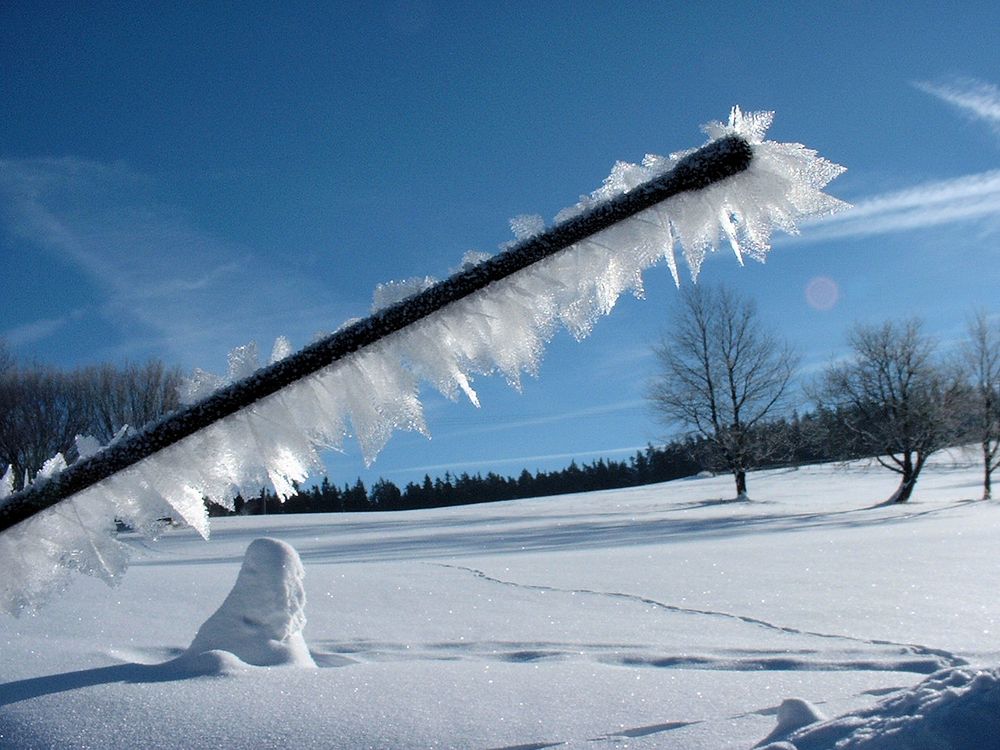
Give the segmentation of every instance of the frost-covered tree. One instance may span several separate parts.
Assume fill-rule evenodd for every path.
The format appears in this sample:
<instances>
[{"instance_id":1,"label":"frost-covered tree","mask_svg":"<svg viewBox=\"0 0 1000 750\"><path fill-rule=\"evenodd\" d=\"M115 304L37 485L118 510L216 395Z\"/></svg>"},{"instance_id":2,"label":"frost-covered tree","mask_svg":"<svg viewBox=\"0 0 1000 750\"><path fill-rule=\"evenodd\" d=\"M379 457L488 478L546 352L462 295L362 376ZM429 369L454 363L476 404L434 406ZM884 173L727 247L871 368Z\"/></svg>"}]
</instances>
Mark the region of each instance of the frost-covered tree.
<instances>
[{"instance_id":1,"label":"frost-covered tree","mask_svg":"<svg viewBox=\"0 0 1000 750\"><path fill-rule=\"evenodd\" d=\"M829 366L823 373L815 390L815 396L822 406L835 409L856 449L874 457L884 467L900 475L900 484L887 502L904 502L909 499L926 460L933 452L951 444L958 434L958 413L965 394L960 377L936 358L935 343L924 334L918 318L875 325L858 324L849 332L848 341L853 355L849 359Z\"/></svg>"},{"instance_id":2,"label":"frost-covered tree","mask_svg":"<svg viewBox=\"0 0 1000 750\"><path fill-rule=\"evenodd\" d=\"M992 472L1000 468L1000 323L990 320L984 311L978 311L968 323L967 338L963 348L964 361L971 387L969 416L971 435L980 448L984 466L983 489L983 499L990 499L992 495Z\"/></svg>"},{"instance_id":3,"label":"frost-covered tree","mask_svg":"<svg viewBox=\"0 0 1000 750\"><path fill-rule=\"evenodd\" d=\"M690 286L681 292L678 309L660 344L654 350L659 363L659 373L649 387L648 396L657 415L669 426L680 425L704 438L716 461L733 474L738 497L747 496L747 472L786 449L769 438L775 433L761 429L769 419L778 415L789 393L799 359L789 346L765 330L752 301L725 287Z\"/></svg>"}]
</instances>

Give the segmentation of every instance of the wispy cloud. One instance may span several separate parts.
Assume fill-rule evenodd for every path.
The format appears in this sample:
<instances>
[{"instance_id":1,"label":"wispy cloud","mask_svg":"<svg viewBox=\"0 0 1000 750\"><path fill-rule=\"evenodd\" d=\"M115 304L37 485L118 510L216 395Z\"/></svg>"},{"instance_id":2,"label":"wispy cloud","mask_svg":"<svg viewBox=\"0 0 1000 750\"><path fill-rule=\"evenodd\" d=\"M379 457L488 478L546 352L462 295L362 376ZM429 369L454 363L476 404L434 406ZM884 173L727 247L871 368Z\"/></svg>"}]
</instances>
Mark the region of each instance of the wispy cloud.
<instances>
[{"instance_id":1,"label":"wispy cloud","mask_svg":"<svg viewBox=\"0 0 1000 750\"><path fill-rule=\"evenodd\" d=\"M16 326L0 332L0 337L14 347L32 344L47 338L63 328L72 321L81 318L85 310L76 310L65 316L37 320Z\"/></svg>"},{"instance_id":2,"label":"wispy cloud","mask_svg":"<svg viewBox=\"0 0 1000 750\"><path fill-rule=\"evenodd\" d=\"M494 467L514 465L522 468L552 461L583 460L635 454L646 449L646 445L587 451L532 455L504 458L494 458L409 467L385 471L386 476L391 476L407 474L432 473L448 471L481 470L485 467Z\"/></svg>"},{"instance_id":3,"label":"wispy cloud","mask_svg":"<svg viewBox=\"0 0 1000 750\"><path fill-rule=\"evenodd\" d=\"M928 181L906 188L856 199L851 210L809 222L803 235L782 241L811 242L857 238L897 233L948 225L973 224L984 234L1000 230L1000 170L992 170L942 180ZM933 82L915 82L914 86L958 108L974 119L984 121L1000 134L1000 88L990 83L968 78L956 78Z\"/></svg>"},{"instance_id":4,"label":"wispy cloud","mask_svg":"<svg viewBox=\"0 0 1000 750\"><path fill-rule=\"evenodd\" d=\"M634 399L581 409L534 417L493 422L470 428L453 430L437 435L438 439L450 438L499 432L511 430L522 430L527 427L534 427L570 421L645 408L649 404L643 399Z\"/></svg>"},{"instance_id":5,"label":"wispy cloud","mask_svg":"<svg viewBox=\"0 0 1000 750\"><path fill-rule=\"evenodd\" d=\"M306 322L303 318L316 310L296 311L289 301L299 299L312 282L285 268L278 269L249 248L237 245L198 228L186 215L157 199L154 181L120 164L109 164L74 158L0 159L0 228L20 252L41 252L70 265L87 283L95 284L103 298L93 307L121 336L99 355L140 353L160 355L185 365L214 366L230 348L266 331L268 335L286 334L300 341L312 334L318 320L333 328L344 318L332 308ZM54 304L50 318L14 326L6 332L9 340L29 344L59 333L65 321Z\"/></svg>"},{"instance_id":6,"label":"wispy cloud","mask_svg":"<svg viewBox=\"0 0 1000 750\"><path fill-rule=\"evenodd\" d=\"M988 231L995 231L1000 223L1000 169L955 178L922 183L909 188L872 196L856 201L853 209L811 222L803 235L795 237L795 242L812 242L856 238L908 231L964 222L985 222L984 228Z\"/></svg>"},{"instance_id":7,"label":"wispy cloud","mask_svg":"<svg viewBox=\"0 0 1000 750\"><path fill-rule=\"evenodd\" d=\"M935 82L914 82L917 88L938 98L958 108L973 119L985 121L1000 135L1000 88L993 84L972 78L953 78Z\"/></svg>"}]
</instances>

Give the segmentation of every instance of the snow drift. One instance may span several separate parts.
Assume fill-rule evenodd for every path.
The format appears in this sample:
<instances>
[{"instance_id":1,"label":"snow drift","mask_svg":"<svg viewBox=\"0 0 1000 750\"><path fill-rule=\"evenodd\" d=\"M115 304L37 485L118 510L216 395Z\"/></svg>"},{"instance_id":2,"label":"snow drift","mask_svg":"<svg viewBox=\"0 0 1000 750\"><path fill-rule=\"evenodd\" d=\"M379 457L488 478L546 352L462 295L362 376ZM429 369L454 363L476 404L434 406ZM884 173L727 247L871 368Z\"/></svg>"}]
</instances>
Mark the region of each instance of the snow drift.
<instances>
[{"instance_id":1,"label":"snow drift","mask_svg":"<svg viewBox=\"0 0 1000 750\"><path fill-rule=\"evenodd\" d=\"M773 736L784 735L784 740L765 745L762 750L962 750L1000 748L1000 669L977 670L968 668L953 668L935 673L914 687L887 698L870 708L850 713L829 721L811 723L822 717L816 714L802 729L800 721L782 726L782 715L779 711L779 725Z\"/></svg>"}]
</instances>

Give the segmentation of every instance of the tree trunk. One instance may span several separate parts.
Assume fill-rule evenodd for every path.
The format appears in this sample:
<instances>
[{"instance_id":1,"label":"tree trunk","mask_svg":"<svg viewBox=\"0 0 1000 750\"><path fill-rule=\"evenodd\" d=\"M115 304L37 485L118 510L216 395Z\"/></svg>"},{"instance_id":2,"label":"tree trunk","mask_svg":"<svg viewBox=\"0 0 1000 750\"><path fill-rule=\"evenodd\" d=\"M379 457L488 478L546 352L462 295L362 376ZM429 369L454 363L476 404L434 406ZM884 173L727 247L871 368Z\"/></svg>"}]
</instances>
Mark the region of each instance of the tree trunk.
<instances>
[{"instance_id":1,"label":"tree trunk","mask_svg":"<svg viewBox=\"0 0 1000 750\"><path fill-rule=\"evenodd\" d=\"M988 442L983 444L984 463L983 500L990 500L992 496L991 488L992 460L989 450L990 446Z\"/></svg>"},{"instance_id":2,"label":"tree trunk","mask_svg":"<svg viewBox=\"0 0 1000 750\"><path fill-rule=\"evenodd\" d=\"M916 483L916 475L910 475L909 477L905 476L901 481L899 486L890 498L890 503L903 503L908 501L912 493Z\"/></svg>"},{"instance_id":3,"label":"tree trunk","mask_svg":"<svg viewBox=\"0 0 1000 750\"><path fill-rule=\"evenodd\" d=\"M899 486L890 498L890 503L903 503L908 501L914 489L918 476L923 464L924 460L920 453L918 454L916 464L914 465L911 455L907 454L904 458L902 469L902 478Z\"/></svg>"},{"instance_id":4,"label":"tree trunk","mask_svg":"<svg viewBox=\"0 0 1000 750\"><path fill-rule=\"evenodd\" d=\"M736 469L734 473L737 495L737 499L748 499L746 475L746 471L742 469Z\"/></svg>"}]
</instances>

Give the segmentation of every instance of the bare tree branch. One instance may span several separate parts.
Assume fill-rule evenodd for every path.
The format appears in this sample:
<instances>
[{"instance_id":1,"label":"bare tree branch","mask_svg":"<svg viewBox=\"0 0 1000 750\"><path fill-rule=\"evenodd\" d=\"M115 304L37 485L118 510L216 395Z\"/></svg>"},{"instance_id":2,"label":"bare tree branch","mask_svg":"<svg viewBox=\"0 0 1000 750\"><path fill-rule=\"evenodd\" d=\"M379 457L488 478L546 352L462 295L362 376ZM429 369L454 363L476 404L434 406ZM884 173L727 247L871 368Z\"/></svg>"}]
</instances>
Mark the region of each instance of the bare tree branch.
<instances>
[{"instance_id":1,"label":"bare tree branch","mask_svg":"<svg viewBox=\"0 0 1000 750\"><path fill-rule=\"evenodd\" d=\"M1000 467L1000 323L990 320L982 310L976 312L968 324L966 341L963 347L963 364L971 387L970 398L971 415L970 422L971 437L979 446L984 466L983 487L983 499L990 499L992 495L992 473Z\"/></svg>"},{"instance_id":2,"label":"bare tree branch","mask_svg":"<svg viewBox=\"0 0 1000 750\"><path fill-rule=\"evenodd\" d=\"M935 358L935 344L923 334L920 320L910 319L898 323L888 322L878 325L856 325L847 336L854 355L852 361L831 366L824 372L814 394L822 406L836 410L843 425L864 452L875 457L879 464L901 475L900 485L889 500L902 503L910 497L920 472L929 454L956 441L959 432L957 414L963 391L960 379Z\"/></svg>"},{"instance_id":3,"label":"bare tree branch","mask_svg":"<svg viewBox=\"0 0 1000 750\"><path fill-rule=\"evenodd\" d=\"M758 429L769 419L778 415L788 393L799 360L793 351L763 330L753 303L727 288L709 288L694 286L681 292L680 308L658 346L654 350L660 365L660 373L648 388L647 396L662 421L694 431L711 445L717 461L733 474L738 495L746 496L746 474L748 470L777 455L779 448Z\"/></svg>"}]
</instances>

